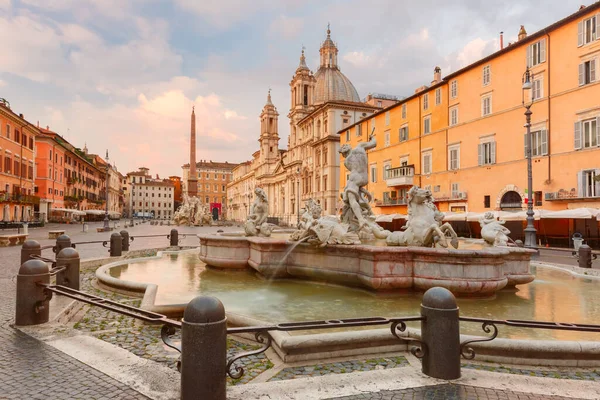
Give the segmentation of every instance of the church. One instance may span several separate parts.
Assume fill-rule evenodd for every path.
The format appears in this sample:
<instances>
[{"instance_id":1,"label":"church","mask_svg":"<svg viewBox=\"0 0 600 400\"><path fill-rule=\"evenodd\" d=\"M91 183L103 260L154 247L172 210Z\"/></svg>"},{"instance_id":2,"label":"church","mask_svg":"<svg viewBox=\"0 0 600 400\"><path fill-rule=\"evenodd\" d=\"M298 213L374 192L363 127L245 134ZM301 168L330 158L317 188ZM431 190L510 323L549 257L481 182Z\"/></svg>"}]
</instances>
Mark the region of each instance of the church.
<instances>
[{"instance_id":1,"label":"church","mask_svg":"<svg viewBox=\"0 0 600 400\"><path fill-rule=\"evenodd\" d=\"M369 96L369 102L362 102L354 85L340 70L338 62L338 47L331 38L331 32L328 27L326 38L320 48L320 65L315 74L308 67L303 50L296 70L290 83L291 108L288 113L290 132L286 149L279 149L278 120L280 114L271 99L270 90L260 116L259 150L254 153L251 160L240 164L233 171L233 180L227 185L228 213L230 220L245 221L254 198L253 189L259 186L268 194L271 222L295 225L304 204L310 197L320 204L324 215L337 214L340 206L340 156L338 152L340 145L339 131L381 109L382 103L372 104L376 98Z\"/></svg>"}]
</instances>

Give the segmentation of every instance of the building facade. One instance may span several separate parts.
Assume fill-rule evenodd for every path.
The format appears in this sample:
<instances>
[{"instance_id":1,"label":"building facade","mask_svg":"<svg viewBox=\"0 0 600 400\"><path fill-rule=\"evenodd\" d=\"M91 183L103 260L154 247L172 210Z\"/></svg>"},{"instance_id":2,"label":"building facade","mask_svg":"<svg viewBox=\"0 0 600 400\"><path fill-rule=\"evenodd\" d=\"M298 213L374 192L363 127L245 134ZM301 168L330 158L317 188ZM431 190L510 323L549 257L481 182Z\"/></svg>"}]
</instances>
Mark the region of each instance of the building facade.
<instances>
[{"instance_id":1,"label":"building facade","mask_svg":"<svg viewBox=\"0 0 600 400\"><path fill-rule=\"evenodd\" d=\"M2 208L0 216L4 222L28 221L33 218L34 209L39 208L39 198L35 193L35 170L34 166L35 160L34 146L36 138L39 134L39 130L24 119L22 114L18 115L11 110L10 105L6 100L0 98L0 204Z\"/></svg>"},{"instance_id":2,"label":"building facade","mask_svg":"<svg viewBox=\"0 0 600 400\"><path fill-rule=\"evenodd\" d=\"M127 180L131 186L130 209L134 217L168 220L172 219L174 212L174 184L168 179L153 178L149 173L149 168L140 167L138 171L127 173Z\"/></svg>"},{"instance_id":3,"label":"building facade","mask_svg":"<svg viewBox=\"0 0 600 400\"><path fill-rule=\"evenodd\" d=\"M596 157L600 156L600 76L597 71L600 64L600 3L595 3L529 36L521 26L518 41L443 78L440 69L436 67L431 85L421 87L411 96L339 132L341 142L355 146L366 139L374 127L378 147L369 151L369 191L374 194L376 206L373 211L380 214L406 213L406 192L413 185L430 188L440 210L455 212L511 211L525 209L527 195L526 129L523 103L532 102L532 149L534 208L556 210L586 207L600 207L600 165ZM528 67L532 75L531 90L523 90L523 76ZM342 168L339 185L343 188L347 179L347 172Z\"/></svg>"},{"instance_id":4,"label":"building facade","mask_svg":"<svg viewBox=\"0 0 600 400\"><path fill-rule=\"evenodd\" d=\"M239 164L224 162L218 162L202 160L196 163L197 185L197 197L204 203L209 205L214 218L219 219L227 219L227 186L232 180L233 169ZM190 164L182 165L183 177L181 181L181 189L183 193L189 193L188 187L190 174Z\"/></svg>"},{"instance_id":5,"label":"building facade","mask_svg":"<svg viewBox=\"0 0 600 400\"><path fill-rule=\"evenodd\" d=\"M279 114L269 95L260 116L259 150L253 154L253 159L239 165L233 172L234 180L228 187L229 206L231 219L239 221L246 219L256 186L263 188L269 197L269 215L283 223L294 224L305 201L312 198L320 204L325 214L336 214L339 206L339 178L340 160L338 152L340 141L337 132L377 111L379 107L362 102L352 83L340 70L338 62L338 48L331 38L331 33L328 28L326 38L320 48L320 67L314 75L308 67L303 49L300 62L290 83L290 110L288 114L290 128L287 149L279 149L278 120Z\"/></svg>"},{"instance_id":6,"label":"building facade","mask_svg":"<svg viewBox=\"0 0 600 400\"><path fill-rule=\"evenodd\" d=\"M36 171L35 182L37 193L40 198L39 212L43 219L53 221L51 209L65 209L64 197L66 188L65 163L67 149L54 139L54 133L40 127L41 134L38 136L35 144L36 154L35 158L37 167ZM59 219L59 214L55 216Z\"/></svg>"}]
</instances>

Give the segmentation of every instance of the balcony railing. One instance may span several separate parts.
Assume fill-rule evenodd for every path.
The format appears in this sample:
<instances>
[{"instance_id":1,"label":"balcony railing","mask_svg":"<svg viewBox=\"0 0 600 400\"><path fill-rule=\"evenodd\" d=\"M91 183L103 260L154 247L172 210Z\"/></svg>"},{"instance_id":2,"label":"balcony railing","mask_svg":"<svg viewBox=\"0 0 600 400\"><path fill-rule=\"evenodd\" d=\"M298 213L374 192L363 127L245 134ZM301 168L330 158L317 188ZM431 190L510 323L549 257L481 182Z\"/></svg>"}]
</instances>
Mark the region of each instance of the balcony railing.
<instances>
[{"instance_id":1,"label":"balcony railing","mask_svg":"<svg viewBox=\"0 0 600 400\"><path fill-rule=\"evenodd\" d=\"M440 194L438 195L434 194L434 198L436 202L439 201L456 201L467 200L468 196L467 197L467 192L453 192L449 195L445 194Z\"/></svg>"},{"instance_id":2,"label":"balcony railing","mask_svg":"<svg viewBox=\"0 0 600 400\"><path fill-rule=\"evenodd\" d=\"M410 165L411 166L405 166L393 168L388 169L384 170L384 178L388 187L401 186L412 186L414 181L414 166Z\"/></svg>"},{"instance_id":3,"label":"balcony railing","mask_svg":"<svg viewBox=\"0 0 600 400\"><path fill-rule=\"evenodd\" d=\"M378 207L385 206L406 205L407 205L407 199L403 198L384 198L384 199L380 201L380 200L375 201L375 205Z\"/></svg>"},{"instance_id":4,"label":"balcony railing","mask_svg":"<svg viewBox=\"0 0 600 400\"><path fill-rule=\"evenodd\" d=\"M574 188L569 191L562 189L556 192L546 192L544 196L545 200L548 201L572 200L577 199L585 200L586 199L596 199L600 198L600 193L596 193L596 196L580 196L578 192Z\"/></svg>"},{"instance_id":5,"label":"balcony railing","mask_svg":"<svg viewBox=\"0 0 600 400\"><path fill-rule=\"evenodd\" d=\"M15 193L9 193L3 192L5 193L0 193L0 203L10 203L15 202L13 203L35 204L40 204L40 198L36 196L27 195Z\"/></svg>"}]
</instances>

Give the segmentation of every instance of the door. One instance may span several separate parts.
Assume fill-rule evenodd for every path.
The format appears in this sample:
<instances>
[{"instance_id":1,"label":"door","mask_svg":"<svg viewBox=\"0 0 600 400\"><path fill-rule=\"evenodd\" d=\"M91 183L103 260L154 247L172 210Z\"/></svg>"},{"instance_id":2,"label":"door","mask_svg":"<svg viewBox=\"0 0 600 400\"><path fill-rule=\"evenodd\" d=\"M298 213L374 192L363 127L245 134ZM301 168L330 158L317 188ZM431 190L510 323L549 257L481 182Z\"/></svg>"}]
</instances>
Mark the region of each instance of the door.
<instances>
[{"instance_id":1,"label":"door","mask_svg":"<svg viewBox=\"0 0 600 400\"><path fill-rule=\"evenodd\" d=\"M214 207L212 210L212 217L214 221L218 220L219 210L217 207Z\"/></svg>"}]
</instances>

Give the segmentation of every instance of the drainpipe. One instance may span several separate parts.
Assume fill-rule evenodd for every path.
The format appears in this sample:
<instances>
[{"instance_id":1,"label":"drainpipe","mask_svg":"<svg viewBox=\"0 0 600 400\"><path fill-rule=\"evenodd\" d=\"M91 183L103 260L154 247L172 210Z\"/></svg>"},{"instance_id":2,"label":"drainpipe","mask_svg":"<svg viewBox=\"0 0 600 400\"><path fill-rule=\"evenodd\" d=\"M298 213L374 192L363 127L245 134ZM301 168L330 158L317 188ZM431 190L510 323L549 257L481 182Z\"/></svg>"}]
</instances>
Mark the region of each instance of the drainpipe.
<instances>
[{"instance_id":1,"label":"drainpipe","mask_svg":"<svg viewBox=\"0 0 600 400\"><path fill-rule=\"evenodd\" d=\"M419 150L418 154L419 170L419 187L423 188L422 187L422 171L423 173L422 166L422 126L421 105L421 97L419 94L418 99L418 108L419 110L418 115L419 131L418 129L419 137Z\"/></svg>"},{"instance_id":2,"label":"drainpipe","mask_svg":"<svg viewBox=\"0 0 600 400\"><path fill-rule=\"evenodd\" d=\"M548 138L547 142L548 150L548 177L547 181L550 182L551 180L551 141L550 139L552 134L551 125L551 78L550 71L551 67L550 58L550 36L548 32L546 32L547 41L546 48L546 60L547 64L548 76L548 98L547 102L548 114Z\"/></svg>"}]
</instances>

